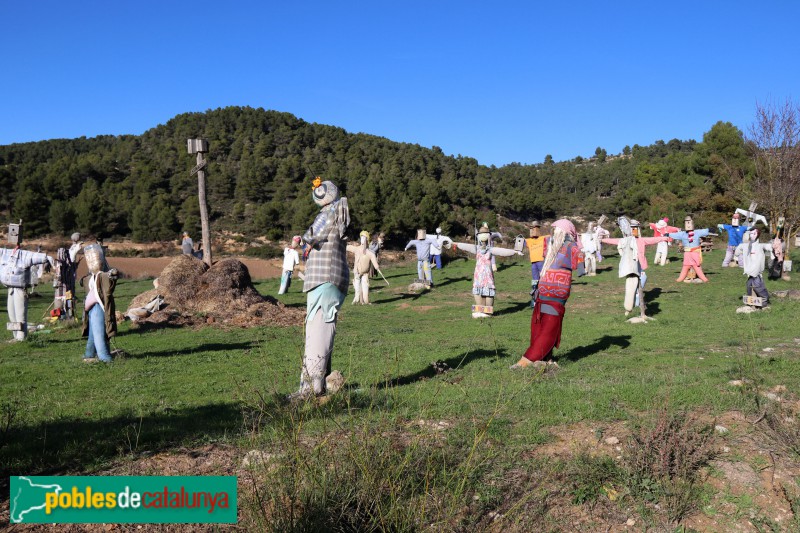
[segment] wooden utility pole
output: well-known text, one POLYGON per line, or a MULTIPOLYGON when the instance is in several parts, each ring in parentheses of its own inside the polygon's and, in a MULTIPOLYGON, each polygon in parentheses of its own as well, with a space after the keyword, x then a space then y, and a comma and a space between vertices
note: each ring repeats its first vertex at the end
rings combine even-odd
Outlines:
POLYGON ((206 198, 205 179, 205 173, 203 169, 207 166, 207 162, 202 155, 208 152, 208 142, 204 139, 188 139, 188 153, 196 155, 197 164, 191 171, 191 175, 198 173, 198 194, 201 222, 201 236, 203 248, 203 261, 210 267, 212 264, 212 252, 208 210, 206 198))

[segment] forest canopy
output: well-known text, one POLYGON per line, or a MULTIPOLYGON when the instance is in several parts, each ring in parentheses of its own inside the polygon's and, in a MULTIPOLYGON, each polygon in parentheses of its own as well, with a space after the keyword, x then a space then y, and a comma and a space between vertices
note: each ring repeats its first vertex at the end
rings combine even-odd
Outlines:
POLYGON ((349 198, 353 233, 383 231, 395 242, 408 238, 416 227, 442 227, 453 235, 466 234, 475 222, 501 215, 515 220, 550 219, 560 216, 628 215, 645 222, 666 216, 679 221, 687 211, 694 214, 699 227, 727 220, 735 207, 744 205, 743 188, 730 186, 732 180, 745 181, 754 171, 742 132, 727 121, 714 124, 700 142, 689 140, 656 141, 653 145, 626 147, 615 156, 599 146, 592 157, 556 162, 548 155, 542 164, 483 167, 474 158, 447 156, 437 147, 428 148, 365 134, 351 134, 337 127, 306 122, 287 113, 244 107, 232 107, 181 115, 138 136, 128 135, 56 140, 0 146, 0 208, 10 220, 23 219, 28 236, 82 232, 102 237, 128 236, 138 241, 175 239, 181 230, 198 231, 197 177, 189 174, 196 161, 186 150, 187 138, 208 138, 207 192, 213 227, 277 240, 306 229, 317 209, 310 197, 311 181, 316 174, 335 181, 349 198))

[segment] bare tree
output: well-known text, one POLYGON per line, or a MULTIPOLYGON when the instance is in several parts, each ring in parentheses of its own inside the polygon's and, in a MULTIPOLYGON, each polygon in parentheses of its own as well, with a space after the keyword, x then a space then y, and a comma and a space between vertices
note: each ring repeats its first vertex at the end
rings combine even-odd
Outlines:
POLYGON ((748 188, 753 200, 759 203, 759 211, 767 215, 772 231, 780 217, 785 217, 784 233, 787 243, 791 243, 790 237, 796 235, 800 225, 800 106, 788 99, 781 105, 756 103, 756 118, 746 137, 748 151, 754 162, 755 174, 748 188))

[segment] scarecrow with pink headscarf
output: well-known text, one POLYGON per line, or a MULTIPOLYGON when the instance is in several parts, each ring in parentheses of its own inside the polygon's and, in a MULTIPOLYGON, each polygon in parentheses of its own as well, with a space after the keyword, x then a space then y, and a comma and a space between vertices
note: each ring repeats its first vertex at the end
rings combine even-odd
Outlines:
POLYGON ((573 270, 583 271, 584 259, 574 224, 565 218, 552 223, 552 233, 547 246, 547 251, 535 297, 535 305, 531 321, 531 340, 528 348, 521 359, 510 368, 515 369, 524 368, 544 359, 552 357, 553 349, 560 345, 563 318, 565 313, 565 304, 570 295, 573 270))
MULTIPOLYGON (((662 237, 671 232, 678 232, 679 228, 668 225, 669 219, 665 217, 655 223, 648 224, 654 233, 654 237, 662 237)), ((664 267, 669 261, 668 256, 668 248, 672 240, 668 238, 667 240, 659 242, 657 245, 655 257, 653 263, 664 267)))

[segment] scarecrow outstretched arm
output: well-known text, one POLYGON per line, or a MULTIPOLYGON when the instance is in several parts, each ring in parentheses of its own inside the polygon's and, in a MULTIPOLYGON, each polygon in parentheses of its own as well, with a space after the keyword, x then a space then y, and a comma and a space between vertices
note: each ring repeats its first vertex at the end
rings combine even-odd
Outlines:
POLYGON ((505 257, 509 257, 515 255, 522 255, 522 253, 515 250, 511 249, 492 247, 491 250, 493 255, 498 256, 505 257))
POLYGON ((477 249, 476 245, 472 244, 456 242, 453 242, 452 245, 454 249, 459 249, 466 252, 473 254, 477 254, 477 249))

